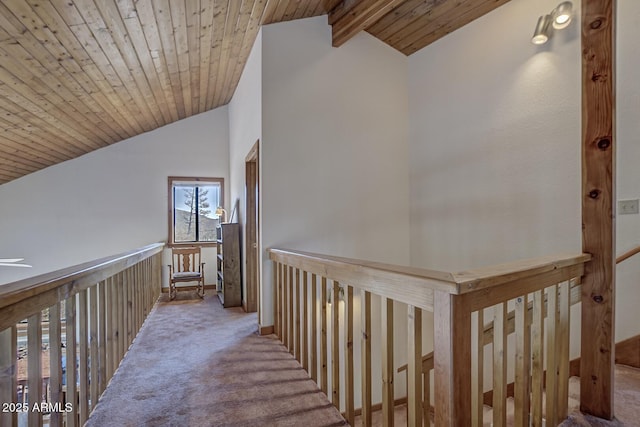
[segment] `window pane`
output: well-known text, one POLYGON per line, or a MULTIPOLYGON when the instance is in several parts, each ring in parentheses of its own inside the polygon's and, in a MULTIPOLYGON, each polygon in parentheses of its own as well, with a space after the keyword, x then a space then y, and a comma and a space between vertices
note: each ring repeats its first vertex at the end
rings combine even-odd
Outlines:
POLYGON ((208 185, 198 187, 199 211, 199 241, 206 242, 214 242, 216 237, 215 231, 219 220, 215 216, 215 211, 219 203, 219 185, 208 185))
POLYGON ((174 189, 174 242, 183 242, 196 241, 196 186, 176 185, 174 189))

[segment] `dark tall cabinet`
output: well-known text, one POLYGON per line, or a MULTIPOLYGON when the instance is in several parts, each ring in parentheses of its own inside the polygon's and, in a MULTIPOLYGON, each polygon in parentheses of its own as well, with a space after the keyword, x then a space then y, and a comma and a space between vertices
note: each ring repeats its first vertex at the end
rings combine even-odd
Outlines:
POLYGON ((224 308, 231 307, 241 306, 242 302, 241 259, 240 234, 240 224, 236 223, 223 223, 218 226, 217 231, 217 294, 224 308))

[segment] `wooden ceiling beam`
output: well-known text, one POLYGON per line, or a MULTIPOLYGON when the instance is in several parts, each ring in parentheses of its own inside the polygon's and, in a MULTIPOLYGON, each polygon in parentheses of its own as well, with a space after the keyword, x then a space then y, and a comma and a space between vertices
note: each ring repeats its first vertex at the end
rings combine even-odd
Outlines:
POLYGON ((333 47, 339 47, 358 33, 368 28, 396 7, 405 2, 407 0, 364 0, 354 3, 353 0, 345 0, 330 12, 329 21, 332 26, 333 47))

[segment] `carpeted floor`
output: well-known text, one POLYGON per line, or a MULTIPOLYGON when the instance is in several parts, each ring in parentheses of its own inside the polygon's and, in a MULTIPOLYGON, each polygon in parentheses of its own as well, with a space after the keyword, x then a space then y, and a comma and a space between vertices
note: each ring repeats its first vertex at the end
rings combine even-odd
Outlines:
POLYGON ((260 337, 256 334, 257 324, 256 314, 245 314, 241 308, 222 308, 215 295, 208 293, 203 301, 193 293, 183 292, 171 303, 164 294, 150 315, 86 425, 99 427, 106 426, 328 426, 346 425, 345 421, 296 361, 273 336, 260 337))

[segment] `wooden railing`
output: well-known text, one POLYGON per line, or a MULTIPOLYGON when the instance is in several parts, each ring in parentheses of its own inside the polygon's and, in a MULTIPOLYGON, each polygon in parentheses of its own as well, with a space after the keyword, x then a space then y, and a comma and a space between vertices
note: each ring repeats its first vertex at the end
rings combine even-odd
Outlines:
POLYGON ((616 258, 616 264, 619 264, 624 261, 630 258, 639 253, 640 253, 640 246, 638 246, 622 254, 616 258))
POLYGON ((274 263, 275 303, 275 332, 339 409, 344 410, 345 417, 352 426, 355 419, 355 388, 360 387, 362 425, 371 425, 372 399, 371 349, 372 325, 371 295, 381 297, 380 325, 382 372, 381 377, 383 425, 393 425, 394 409, 394 302, 407 304, 407 419, 410 426, 430 425, 432 402, 436 425, 457 426, 482 425, 483 380, 485 375, 484 346, 487 339, 493 343, 492 369, 494 426, 506 425, 506 404, 507 366, 513 367, 515 382, 515 409, 516 425, 541 425, 543 415, 548 425, 566 416, 569 370, 569 313, 570 295, 579 296, 579 286, 570 291, 571 283, 578 283, 590 256, 586 254, 547 257, 458 273, 451 273, 413 268, 300 252, 272 249, 269 256, 274 263), (423 366, 422 310, 434 312, 434 357, 423 366), (361 327, 361 385, 354 384, 354 311, 358 307, 361 327), (507 336, 513 330, 516 336, 514 349, 507 348, 507 336), (434 388, 422 372, 432 367, 434 371, 434 388), (489 315, 494 322, 489 335, 486 329, 484 317, 489 315), (546 381, 546 412, 542 414, 543 386, 546 381), (354 305, 354 289, 360 293, 360 304, 354 305), (514 307, 513 321, 509 320, 507 307, 514 307), (543 323, 546 300, 547 328, 543 323), (327 295, 330 290, 332 310, 327 295))
POLYGON ((0 286, 0 401, 4 405, 0 414, 0 426, 30 425, 75 426, 84 424, 160 294, 163 244, 159 243, 115 256, 105 258, 28 279, 0 286))

